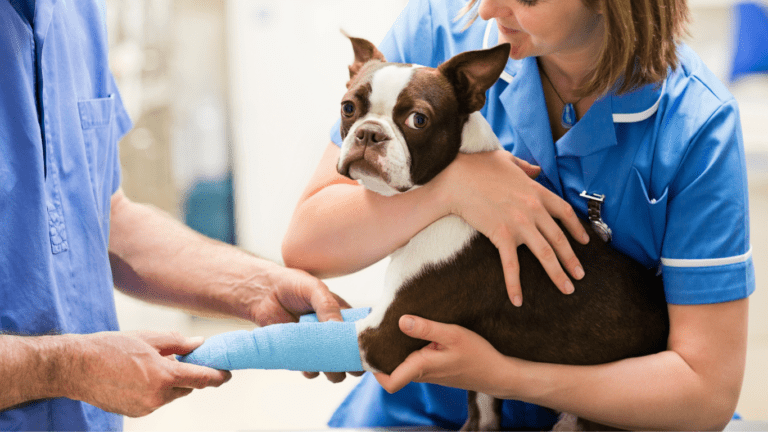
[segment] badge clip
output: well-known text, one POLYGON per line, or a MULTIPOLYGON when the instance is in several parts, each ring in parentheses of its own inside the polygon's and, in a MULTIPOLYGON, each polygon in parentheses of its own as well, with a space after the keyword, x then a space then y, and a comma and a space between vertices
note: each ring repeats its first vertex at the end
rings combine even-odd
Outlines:
POLYGON ((605 199, 605 195, 597 194, 588 194, 585 190, 579 195, 587 200, 588 208, 588 217, 595 231, 606 244, 612 240, 612 231, 602 219, 601 212, 603 203, 605 199))

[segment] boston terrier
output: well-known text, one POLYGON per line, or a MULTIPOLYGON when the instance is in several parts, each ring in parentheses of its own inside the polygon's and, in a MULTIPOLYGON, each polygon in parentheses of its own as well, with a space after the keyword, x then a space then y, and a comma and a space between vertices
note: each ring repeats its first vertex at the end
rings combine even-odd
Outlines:
MULTIPOLYGON (((565 296, 556 287, 533 254, 524 245, 518 248, 521 284, 525 301, 520 308, 513 306, 507 294, 499 253, 490 240, 456 216, 446 216, 427 227, 392 255, 385 277, 384 295, 368 317, 356 323, 364 369, 391 373, 410 353, 427 345, 426 341, 413 339, 400 332, 397 321, 404 313, 444 323, 457 324, 480 334, 504 355, 537 362, 582 365, 592 365, 660 352, 666 348, 669 326, 666 303, 660 278, 628 257, 612 249, 583 221, 592 240, 585 246, 568 238, 587 275, 575 284, 575 293, 565 296)), ((460 53, 435 69, 407 64, 388 63, 374 45, 363 39, 350 37, 355 55, 341 109, 341 135, 343 139, 337 169, 343 175, 360 182, 365 187, 385 196, 404 193, 428 182, 451 163, 459 152, 471 153, 501 149, 501 144, 479 111, 485 104, 485 92, 498 80, 507 62, 510 47, 507 43, 490 49, 460 53)), ((462 430, 499 430, 501 401, 470 392, 469 417, 462 430)), ((557 428, 589 428, 597 425, 563 414, 557 428)))

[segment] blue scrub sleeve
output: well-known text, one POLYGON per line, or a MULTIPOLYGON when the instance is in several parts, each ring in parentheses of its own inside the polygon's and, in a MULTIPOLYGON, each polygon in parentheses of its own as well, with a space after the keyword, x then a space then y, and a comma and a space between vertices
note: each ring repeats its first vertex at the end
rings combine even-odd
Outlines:
POLYGON ((311 372, 343 372, 363 370, 354 322, 363 318, 370 312, 369 308, 341 310, 344 322, 319 322, 315 314, 302 316, 299 323, 276 324, 247 331, 243 330, 225 333, 209 338, 198 348, 188 355, 179 357, 179 361, 224 370, 259 369, 282 369, 311 372))
POLYGON ((755 283, 750 241, 747 180, 738 109, 734 100, 722 104, 704 124, 695 137, 668 191, 669 199, 667 210, 668 220, 663 242, 662 253, 663 278, 668 302, 674 304, 702 304, 722 302, 745 298, 755 290, 755 283))

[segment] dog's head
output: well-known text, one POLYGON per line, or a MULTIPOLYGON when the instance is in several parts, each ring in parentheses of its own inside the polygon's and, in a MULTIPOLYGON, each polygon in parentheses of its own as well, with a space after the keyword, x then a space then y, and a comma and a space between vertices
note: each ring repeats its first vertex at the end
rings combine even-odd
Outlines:
POLYGON ((363 39, 350 37, 355 55, 355 62, 349 67, 350 79, 341 106, 341 134, 343 141, 337 169, 341 174, 358 181, 368 188, 383 195, 391 195, 407 191, 431 180, 455 158, 461 147, 466 124, 470 123, 470 116, 485 105, 485 93, 497 80, 505 67, 511 47, 507 43, 491 49, 461 53, 435 69, 408 64, 388 63, 374 45, 363 39))

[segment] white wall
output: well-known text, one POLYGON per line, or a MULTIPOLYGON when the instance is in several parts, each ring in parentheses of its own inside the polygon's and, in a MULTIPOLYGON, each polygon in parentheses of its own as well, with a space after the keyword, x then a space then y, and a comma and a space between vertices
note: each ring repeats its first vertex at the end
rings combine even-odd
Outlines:
MULTIPOLYGON (((299 195, 308 181, 330 139, 329 131, 339 114, 339 108, 353 55, 350 43, 340 32, 342 28, 350 34, 368 39, 378 45, 407 0, 231 0, 228 4, 229 49, 232 99, 231 106, 234 147, 236 226, 239 243, 245 248, 274 261, 281 262, 280 245, 299 195)), ((355 306, 368 305, 379 296, 383 269, 381 263, 358 275, 327 281, 331 288, 355 306)))

